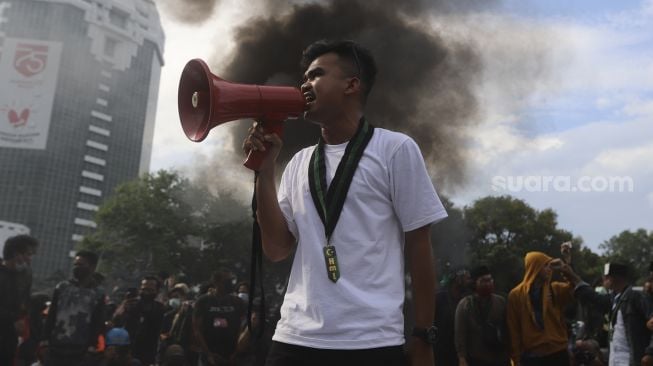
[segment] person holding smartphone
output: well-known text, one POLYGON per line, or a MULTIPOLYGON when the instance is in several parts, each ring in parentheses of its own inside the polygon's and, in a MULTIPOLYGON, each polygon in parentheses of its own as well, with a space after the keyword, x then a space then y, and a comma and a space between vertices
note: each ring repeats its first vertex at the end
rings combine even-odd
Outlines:
POLYGON ((541 252, 528 252, 525 257, 525 273, 522 282, 509 292, 507 307, 507 320, 511 343, 511 358, 515 366, 545 365, 558 366, 570 365, 570 359, 567 351, 568 341, 568 334, 564 316, 564 308, 573 301, 573 293, 574 287, 568 282, 551 281, 554 271, 560 270, 564 264, 562 259, 555 259, 541 252))

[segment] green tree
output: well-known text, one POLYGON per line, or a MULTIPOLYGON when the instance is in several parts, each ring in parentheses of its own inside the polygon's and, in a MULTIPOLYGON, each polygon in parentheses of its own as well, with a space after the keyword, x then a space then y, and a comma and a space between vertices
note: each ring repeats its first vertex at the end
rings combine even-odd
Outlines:
POLYGON ((592 260, 596 260, 599 256, 593 257, 588 252, 587 248, 582 248, 582 238, 573 238, 572 233, 557 227, 557 215, 553 210, 547 209, 540 211, 533 208, 523 201, 509 196, 490 196, 478 200, 463 209, 463 216, 470 236, 468 245, 470 264, 474 266, 482 263, 488 265, 493 272, 499 291, 506 292, 522 280, 524 264, 523 260, 526 253, 532 251, 539 251, 554 257, 560 257, 560 243, 573 240, 574 248, 572 253, 576 262, 575 267, 580 268, 579 272, 582 276, 588 271, 595 270, 596 266, 592 260))
POLYGON ((648 274, 648 269, 649 265, 653 259, 653 231, 648 232, 644 229, 639 229, 633 232, 628 230, 622 232, 618 235, 614 236, 600 245, 599 248, 604 250, 606 259, 610 261, 615 261, 625 263, 630 265, 634 271, 635 277, 639 279, 645 278, 648 274))
MULTIPOLYGON (((208 280, 211 273, 220 267, 233 273, 241 280, 249 279, 252 227, 251 209, 247 205, 234 197, 232 193, 202 184, 194 183, 175 172, 161 171, 154 174, 147 174, 136 180, 120 185, 113 194, 100 208, 96 216, 98 227, 95 233, 86 237, 80 247, 93 250, 101 254, 100 271, 106 274, 110 283, 133 283, 145 273, 155 273, 164 270, 170 273, 183 274, 192 283, 199 283, 208 280)), ((277 282, 284 283, 287 272, 287 264, 282 268, 274 266, 263 274, 277 279, 273 285, 278 286, 277 282)))
POLYGON ((108 274, 114 270, 131 273, 138 276, 146 272, 154 272, 162 270, 175 271, 181 267, 180 258, 193 251, 192 238, 201 233, 201 218, 204 207, 194 207, 189 204, 187 198, 193 189, 188 180, 183 178, 177 172, 161 171, 154 174, 147 174, 136 180, 125 183, 117 187, 114 193, 100 208, 96 216, 98 227, 95 233, 86 237, 81 244, 82 248, 91 249, 101 253, 101 270, 108 274))

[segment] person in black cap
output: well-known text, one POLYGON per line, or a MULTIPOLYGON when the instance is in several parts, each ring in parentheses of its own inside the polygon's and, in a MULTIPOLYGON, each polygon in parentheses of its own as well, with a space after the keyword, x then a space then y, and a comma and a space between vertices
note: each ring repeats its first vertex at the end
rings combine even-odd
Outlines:
POLYGON ((505 338, 506 330, 506 300, 494 293, 494 281, 489 268, 483 265, 472 269, 471 276, 473 283, 474 293, 463 298, 457 306, 455 314, 455 346, 460 366, 504 366, 510 364, 509 355, 505 338))
POLYGON ((609 365, 622 365, 639 366, 649 361, 650 357, 646 356, 647 348, 653 340, 651 332, 647 329, 646 324, 650 310, 645 296, 640 292, 632 290, 632 273, 627 265, 618 263, 606 263, 604 273, 604 287, 609 290, 610 294, 602 295, 597 293, 572 270, 570 266, 564 264, 561 271, 572 283, 576 285, 575 296, 581 303, 598 307, 604 312, 609 314, 609 338, 610 346, 609 365))

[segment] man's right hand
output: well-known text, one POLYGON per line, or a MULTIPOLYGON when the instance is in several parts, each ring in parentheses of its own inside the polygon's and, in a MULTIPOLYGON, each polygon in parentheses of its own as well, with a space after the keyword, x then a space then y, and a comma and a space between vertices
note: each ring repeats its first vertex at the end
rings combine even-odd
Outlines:
POLYGON ((573 270, 571 266, 567 264, 563 264, 560 268, 560 271, 563 276, 574 285, 576 285, 583 280, 573 271, 573 270))
POLYGON ((252 151, 259 151, 266 154, 266 155, 261 164, 259 171, 267 170, 274 166, 276 160, 283 145, 281 138, 275 134, 267 133, 263 125, 256 121, 253 126, 249 129, 248 134, 243 143, 242 147, 245 154, 249 154, 252 151), (268 147, 266 149, 266 143, 268 143, 268 147))

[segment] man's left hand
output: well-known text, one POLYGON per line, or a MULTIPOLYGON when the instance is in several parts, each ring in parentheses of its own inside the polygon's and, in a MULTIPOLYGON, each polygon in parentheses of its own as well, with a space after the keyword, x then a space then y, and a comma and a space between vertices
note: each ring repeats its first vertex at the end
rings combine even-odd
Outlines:
POLYGON ((647 324, 647 328, 652 331, 653 331, 653 316, 652 318, 648 320, 647 324))

